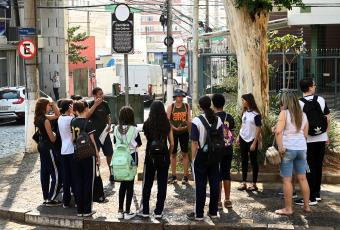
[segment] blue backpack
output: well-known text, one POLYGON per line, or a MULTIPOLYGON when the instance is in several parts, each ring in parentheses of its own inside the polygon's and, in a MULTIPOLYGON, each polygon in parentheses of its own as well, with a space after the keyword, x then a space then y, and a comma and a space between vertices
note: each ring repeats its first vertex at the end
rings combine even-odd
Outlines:
POLYGON ((131 155, 129 145, 131 142, 136 129, 135 127, 131 126, 130 126, 125 138, 122 137, 118 130, 118 129, 117 125, 114 130, 114 134, 116 141, 115 147, 114 149, 114 153, 110 164, 115 181, 133 181, 137 172, 137 167, 134 163, 134 161, 131 155))

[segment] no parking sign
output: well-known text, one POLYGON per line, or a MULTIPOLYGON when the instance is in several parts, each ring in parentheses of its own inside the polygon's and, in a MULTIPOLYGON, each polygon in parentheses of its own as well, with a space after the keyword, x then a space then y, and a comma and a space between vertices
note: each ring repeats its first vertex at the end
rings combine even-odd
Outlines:
POLYGON ((37 50, 35 45, 33 41, 29 40, 24 40, 20 42, 18 46, 18 51, 21 58, 26 59, 31 59, 35 57, 36 51, 37 50))

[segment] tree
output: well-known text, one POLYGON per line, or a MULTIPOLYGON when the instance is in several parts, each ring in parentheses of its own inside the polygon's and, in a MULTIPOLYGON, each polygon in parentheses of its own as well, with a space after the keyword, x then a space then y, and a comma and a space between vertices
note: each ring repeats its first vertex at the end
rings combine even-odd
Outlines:
POLYGON ((269 89, 268 70, 268 38, 267 34, 268 30, 269 13, 273 8, 275 6, 291 9, 293 5, 303 6, 302 0, 224 0, 225 9, 227 16, 227 21, 231 36, 231 40, 237 56, 239 85, 238 83, 238 99, 242 94, 249 93, 253 93, 257 102, 259 109, 263 116, 268 115, 268 110, 269 98, 268 93, 269 89))
POLYGON ((85 63, 88 61, 87 57, 80 54, 82 50, 85 50, 89 47, 79 43, 87 39, 88 37, 86 34, 86 32, 82 33, 77 33, 76 35, 76 31, 81 27, 79 26, 74 26, 76 27, 71 27, 67 29, 68 36, 67 40, 68 46, 68 58, 70 63, 76 64, 80 62, 85 63))
MULTIPOLYGON (((278 31, 271 31, 269 34, 269 43, 268 45, 269 51, 278 51, 283 53, 284 58, 285 62, 283 64, 288 64, 288 81, 287 86, 288 90, 290 88, 291 66, 292 64, 301 52, 303 51, 304 47, 304 41, 302 37, 299 37, 295 35, 289 34, 287 34, 283 36, 278 36, 278 31), (288 54, 293 55, 289 59, 287 55, 288 54)), ((283 73, 284 75, 283 79, 285 82, 285 73, 283 73)))

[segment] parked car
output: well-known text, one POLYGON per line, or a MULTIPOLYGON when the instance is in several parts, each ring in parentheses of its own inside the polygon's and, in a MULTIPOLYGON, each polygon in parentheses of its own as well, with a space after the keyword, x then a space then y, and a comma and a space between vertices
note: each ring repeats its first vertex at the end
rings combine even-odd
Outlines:
POLYGON ((4 88, 0 88, 0 120, 16 120, 21 123, 24 122, 25 114, 25 88, 23 87, 2 87, 4 88))

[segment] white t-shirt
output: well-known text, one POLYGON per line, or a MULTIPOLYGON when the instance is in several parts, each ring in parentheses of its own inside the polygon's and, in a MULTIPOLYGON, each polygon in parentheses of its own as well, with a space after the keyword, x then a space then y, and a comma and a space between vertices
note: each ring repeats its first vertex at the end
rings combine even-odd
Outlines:
POLYGON ((256 135, 256 131, 257 127, 261 127, 262 126, 261 115, 256 112, 252 111, 245 111, 242 116, 242 123, 240 131, 240 135, 243 140, 247 142, 250 142, 254 140, 256 135))
POLYGON ((73 154, 74 152, 74 146, 72 138, 71 126, 71 122, 73 118, 73 116, 69 116, 63 115, 59 117, 58 121, 58 125, 59 131, 61 138, 62 142, 61 155, 66 155, 73 154))
MULTIPOLYGON (((132 139, 129 145, 129 146, 131 153, 135 153, 137 148, 138 144, 136 140, 139 134, 137 127, 131 125, 129 129, 133 129, 134 130, 133 132, 132 139)), ((127 136, 125 133, 124 135, 120 134, 118 130, 117 131, 117 135, 118 136, 114 135, 115 140, 120 139, 120 140, 124 140, 128 137, 127 136)), ((126 128, 128 127, 125 125, 123 125, 124 130, 126 128)), ((118 129, 118 126, 116 126, 115 129, 118 129)))
POLYGON ((306 140, 304 134, 304 129, 305 127, 308 123, 306 114, 304 112, 303 115, 302 124, 300 130, 297 130, 296 126, 292 121, 291 115, 289 111, 285 109, 286 113, 285 127, 283 131, 283 147, 290 150, 307 150, 307 145, 306 140))
MULTIPOLYGON (((308 135, 307 138, 307 143, 320 142, 324 142, 328 141, 328 136, 327 132, 321 134, 316 136, 312 136, 308 135)), ((327 106, 324 98, 319 96, 318 96, 317 100, 321 107, 321 110, 325 113, 323 114, 327 115, 329 114, 329 110, 327 106)), ((309 101, 313 100, 314 95, 310 95, 312 96, 308 96, 304 97, 305 99, 309 101)), ((300 99, 299 101, 300 104, 302 111, 304 107, 304 101, 303 103, 300 99)))
POLYGON ((53 78, 53 88, 60 88, 60 79, 59 75, 55 75, 53 78))
MULTIPOLYGON (((192 121, 191 139, 195 141, 199 140, 200 147, 202 147, 205 145, 207 136, 207 131, 205 128, 205 127, 199 118, 200 117, 195 117, 192 121)), ((222 122, 220 118, 218 116, 217 119, 218 117, 217 129, 218 129, 222 126, 222 122)), ((206 119, 205 114, 201 115, 206 119)), ((208 120, 207 122, 209 123, 208 120)))

